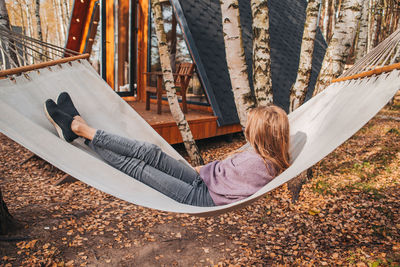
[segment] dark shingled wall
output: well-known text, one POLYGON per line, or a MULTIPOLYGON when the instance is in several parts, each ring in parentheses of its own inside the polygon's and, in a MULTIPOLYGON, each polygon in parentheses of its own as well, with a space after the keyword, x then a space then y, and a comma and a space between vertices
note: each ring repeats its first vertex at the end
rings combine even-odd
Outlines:
MULTIPOLYGON (((227 125, 239 122, 236 111, 227 67, 221 20, 220 4, 218 0, 171 0, 174 10, 185 36, 187 44, 198 71, 202 83, 220 125, 227 125)), ((299 56, 304 25, 307 2, 303 0, 269 0, 269 6, 272 85, 274 94, 274 103, 288 110, 289 102, 289 91, 296 78, 299 60, 299 56)), ((243 33, 243 39, 250 82, 252 87, 251 77, 252 73, 252 18, 249 0, 239 0, 240 16, 243 33)), ((326 49, 326 43, 318 30, 313 58, 313 67, 310 88, 314 87, 326 49)), ((308 96, 313 92, 309 91, 308 96)))

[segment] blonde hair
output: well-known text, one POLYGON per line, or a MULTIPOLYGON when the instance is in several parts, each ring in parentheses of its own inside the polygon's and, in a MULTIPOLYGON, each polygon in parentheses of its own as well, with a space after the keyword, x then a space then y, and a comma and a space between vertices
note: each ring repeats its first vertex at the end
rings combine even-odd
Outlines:
POLYGON ((250 111, 248 115, 247 124, 245 130, 245 135, 247 140, 255 150, 263 159, 267 166, 272 163, 277 173, 278 174, 284 171, 290 165, 289 146, 289 121, 286 112, 282 109, 274 105, 268 105, 255 108, 250 111))

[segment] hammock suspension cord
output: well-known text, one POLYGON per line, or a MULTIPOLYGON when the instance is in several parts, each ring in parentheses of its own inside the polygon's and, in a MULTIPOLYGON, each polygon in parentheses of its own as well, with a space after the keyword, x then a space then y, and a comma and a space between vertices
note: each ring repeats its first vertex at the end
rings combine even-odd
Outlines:
POLYGON ((0 69, 2 70, 35 64, 47 61, 50 61, 66 57, 79 55, 81 53, 68 49, 64 48, 29 37, 19 33, 0 27, 0 46, 1 62, 0 69))

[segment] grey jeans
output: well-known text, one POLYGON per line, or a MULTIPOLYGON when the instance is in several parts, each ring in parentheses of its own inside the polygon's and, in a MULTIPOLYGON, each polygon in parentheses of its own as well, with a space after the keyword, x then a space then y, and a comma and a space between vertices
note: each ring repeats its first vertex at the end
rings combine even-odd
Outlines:
POLYGON ((101 130, 97 130, 96 134, 91 142, 87 143, 95 152, 109 164, 114 167, 130 176, 181 203, 197 206, 215 206, 207 187, 199 175, 195 170, 183 163, 176 160, 165 153, 156 145, 126 138, 117 135, 111 134, 101 130))

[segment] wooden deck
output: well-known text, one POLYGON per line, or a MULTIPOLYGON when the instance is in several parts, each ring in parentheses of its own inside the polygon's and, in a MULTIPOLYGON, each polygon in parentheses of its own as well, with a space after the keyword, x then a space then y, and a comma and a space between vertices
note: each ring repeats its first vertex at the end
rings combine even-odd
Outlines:
MULTIPOLYGON (((217 117, 213 115, 211 109, 207 107, 201 106, 188 105, 188 113, 184 115, 188 121, 193 134, 196 140, 233 133, 241 131, 241 126, 238 124, 218 127, 217 122, 217 117)), ((182 139, 179 131, 166 103, 163 103, 162 108, 162 114, 158 115, 156 111, 156 106, 153 102, 149 111, 145 111, 145 102, 130 101, 126 101, 166 140, 171 144, 181 143, 182 139)))

